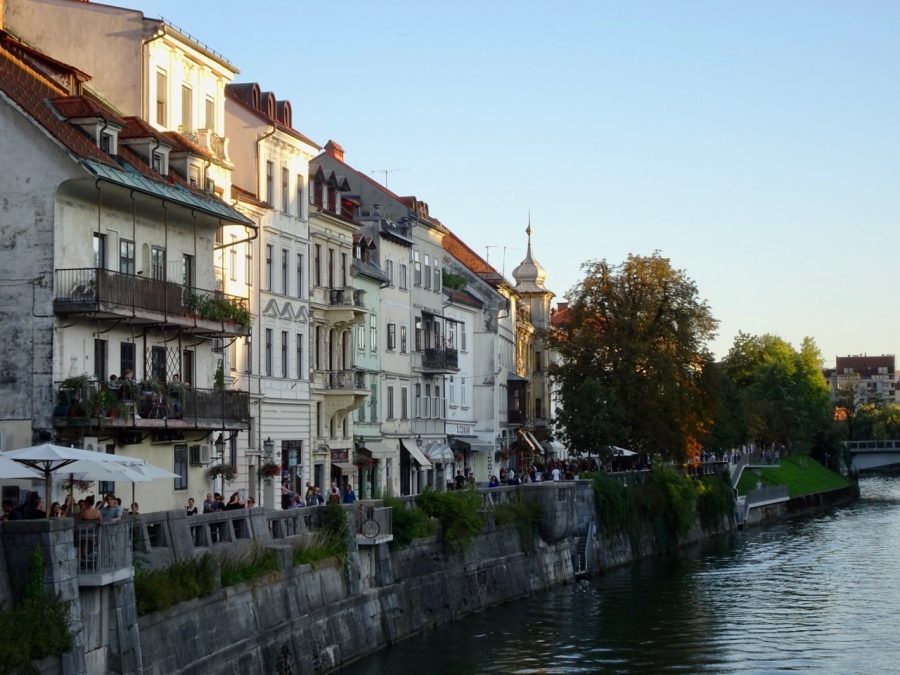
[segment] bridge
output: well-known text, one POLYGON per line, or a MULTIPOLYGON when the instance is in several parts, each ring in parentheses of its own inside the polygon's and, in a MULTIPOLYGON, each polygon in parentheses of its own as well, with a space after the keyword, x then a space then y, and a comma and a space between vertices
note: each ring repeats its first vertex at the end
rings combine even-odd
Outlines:
POLYGON ((862 470, 869 470, 887 466, 900 464, 900 440, 889 440, 849 441, 843 442, 849 453, 849 473, 856 474, 862 470))

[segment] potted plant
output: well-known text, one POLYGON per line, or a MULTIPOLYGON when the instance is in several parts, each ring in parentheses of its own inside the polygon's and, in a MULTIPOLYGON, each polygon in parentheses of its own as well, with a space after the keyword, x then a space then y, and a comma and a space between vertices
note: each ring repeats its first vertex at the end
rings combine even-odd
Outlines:
POLYGON ((237 469, 234 465, 227 463, 222 463, 211 466, 208 471, 208 476, 211 480, 215 480, 221 476, 226 483, 231 483, 237 476, 237 469))
POLYGON ((259 472, 262 477, 266 479, 270 479, 273 478, 281 473, 281 468, 279 464, 271 461, 268 461, 260 466, 259 472))

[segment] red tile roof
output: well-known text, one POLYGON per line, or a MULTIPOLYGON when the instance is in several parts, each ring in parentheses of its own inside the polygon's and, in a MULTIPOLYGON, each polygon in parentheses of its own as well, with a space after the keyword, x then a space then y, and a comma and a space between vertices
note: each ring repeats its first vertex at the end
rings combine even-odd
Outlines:
POLYGON ((125 122, 110 110, 94 100, 86 96, 66 96, 53 98, 51 102, 58 112, 66 119, 81 118, 99 118, 116 124, 121 127, 125 127, 125 122))
MULTIPOLYGON (((104 153, 78 128, 61 119, 49 103, 49 99, 64 97, 68 92, 55 82, 44 77, 6 49, 0 47, 0 89, 51 135, 77 156, 88 158, 109 165, 117 166, 113 159, 104 153)), ((0 46, 4 46, 5 39, 0 38, 0 46)))
POLYGON ((256 206, 268 209, 272 209, 273 207, 267 203, 258 199, 255 194, 232 183, 231 194, 232 199, 256 206))
POLYGON ((479 276, 485 281, 496 287, 501 284, 508 284, 500 273, 476 253, 451 231, 447 229, 442 240, 444 249, 471 271, 479 276))
POLYGON ((206 159, 213 160, 214 158, 211 154, 199 145, 179 133, 172 131, 165 131, 163 134, 173 146, 173 152, 187 152, 206 159))
POLYGON ((152 138, 163 142, 170 146, 174 143, 141 118, 134 116, 128 116, 122 118, 125 125, 123 129, 119 134, 119 139, 148 138, 152 138))
POLYGON ((482 307, 483 303, 467 291, 444 288, 444 292, 452 302, 478 308, 482 307))

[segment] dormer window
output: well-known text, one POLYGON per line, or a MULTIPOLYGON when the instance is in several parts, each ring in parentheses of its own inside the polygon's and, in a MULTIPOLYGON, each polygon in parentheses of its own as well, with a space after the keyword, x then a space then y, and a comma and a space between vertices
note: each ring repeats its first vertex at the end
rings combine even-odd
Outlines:
POLYGON ((117 154, 114 134, 107 132, 101 132, 99 142, 100 149, 105 153, 109 155, 113 155, 117 154))
POLYGON ((163 176, 167 173, 165 165, 165 158, 163 154, 159 152, 153 152, 152 154, 151 165, 152 169, 163 176))

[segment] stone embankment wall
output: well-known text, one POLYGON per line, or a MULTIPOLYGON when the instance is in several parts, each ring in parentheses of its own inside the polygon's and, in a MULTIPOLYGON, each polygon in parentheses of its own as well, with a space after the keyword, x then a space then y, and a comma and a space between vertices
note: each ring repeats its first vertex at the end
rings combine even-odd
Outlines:
POLYGON ((489 522, 483 533, 473 541, 464 554, 447 552, 435 537, 418 540, 409 548, 391 553, 385 545, 360 549, 343 562, 331 559, 315 567, 305 565, 288 569, 272 578, 248 583, 139 618, 144 674, 245 673, 253 672, 316 673, 332 670, 418 632, 461 617, 484 608, 570 581, 574 578, 570 544, 565 540, 552 544, 540 542, 532 554, 523 553, 515 527, 496 528, 489 522))
POLYGON ((817 513, 839 506, 851 503, 859 498, 859 487, 856 483, 843 488, 796 497, 783 502, 754 508, 749 511, 746 525, 751 526, 759 526, 777 523, 789 518, 817 513))

